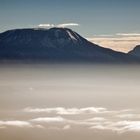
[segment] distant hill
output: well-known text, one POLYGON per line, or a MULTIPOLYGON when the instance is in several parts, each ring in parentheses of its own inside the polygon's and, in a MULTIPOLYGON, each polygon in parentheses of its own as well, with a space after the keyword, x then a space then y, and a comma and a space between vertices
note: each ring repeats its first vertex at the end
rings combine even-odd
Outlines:
POLYGON ((23 61, 29 60, 33 61, 37 60, 42 61, 46 61, 50 62, 52 61, 61 62, 65 62, 70 61, 75 62, 79 61, 84 62, 92 62, 99 63, 97 62, 105 63, 107 62, 112 63, 116 63, 114 62, 121 63, 127 63, 136 62, 137 60, 136 58, 128 54, 101 47, 101 46, 94 44, 85 39, 75 32, 70 29, 66 28, 58 28, 44 29, 38 28, 40 29, 17 29, 11 30, 1 33, 0 34, 0 60, 25 60, 23 61))

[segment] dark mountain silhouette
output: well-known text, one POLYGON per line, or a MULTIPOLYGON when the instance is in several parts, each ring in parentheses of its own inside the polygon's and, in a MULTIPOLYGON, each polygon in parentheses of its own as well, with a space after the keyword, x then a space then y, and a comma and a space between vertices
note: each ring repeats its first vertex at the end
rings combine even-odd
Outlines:
POLYGON ((129 51, 129 53, 128 54, 139 58, 140 60, 140 45, 137 45, 133 50, 129 51))
POLYGON ((135 57, 131 56, 131 55, 120 52, 113 51, 113 50, 101 47, 88 41, 75 32, 70 29, 66 28, 60 28, 42 29, 38 28, 40 29, 19 29, 11 30, 4 32, 0 34, 0 59, 3 60, 29 60, 33 61, 37 60, 46 61, 60 61, 64 62, 68 61, 97 62, 110 62, 112 63, 117 62, 121 63, 122 62, 133 62, 135 61, 135 57))

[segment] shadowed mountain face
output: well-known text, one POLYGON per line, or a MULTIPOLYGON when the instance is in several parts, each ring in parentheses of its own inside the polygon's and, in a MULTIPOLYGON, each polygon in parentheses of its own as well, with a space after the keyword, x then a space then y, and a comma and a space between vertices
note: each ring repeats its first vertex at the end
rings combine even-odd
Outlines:
POLYGON ((3 33, 0 34, 0 59, 3 60, 3 59, 10 60, 35 60, 56 61, 73 61, 104 62, 131 62, 135 61, 135 58, 128 54, 126 54, 119 52, 113 51, 113 50, 101 47, 88 41, 75 32, 70 29, 64 28, 53 28, 49 29, 18 29, 7 31, 3 33))
POLYGON ((138 57, 140 60, 140 45, 137 45, 134 49, 129 52, 128 54, 138 57))

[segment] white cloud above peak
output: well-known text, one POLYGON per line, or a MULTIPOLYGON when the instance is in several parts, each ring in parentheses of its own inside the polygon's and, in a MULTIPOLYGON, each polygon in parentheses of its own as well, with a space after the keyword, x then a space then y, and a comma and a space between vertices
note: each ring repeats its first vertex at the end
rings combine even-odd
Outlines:
POLYGON ((38 27, 41 28, 47 28, 54 27, 56 25, 52 24, 39 24, 38 27))
POLYGON ((57 27, 64 27, 75 26, 79 26, 79 24, 77 23, 64 23, 62 24, 58 24, 57 27))
POLYGON ((47 28, 58 27, 63 28, 73 26, 79 26, 79 24, 77 23, 69 23, 55 24, 50 24, 46 23, 44 24, 40 24, 39 23, 38 28, 47 28))

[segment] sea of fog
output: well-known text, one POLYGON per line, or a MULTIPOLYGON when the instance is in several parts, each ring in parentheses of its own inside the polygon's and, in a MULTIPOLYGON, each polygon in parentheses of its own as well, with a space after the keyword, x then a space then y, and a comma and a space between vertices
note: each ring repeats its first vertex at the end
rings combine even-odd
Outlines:
POLYGON ((0 140, 94 140, 140 140, 140 66, 132 65, 92 65, 84 64, 86 65, 78 64, 71 65, 57 64, 1 64, 0 67, 0 140))

